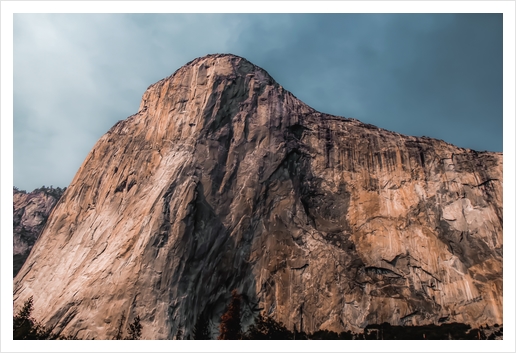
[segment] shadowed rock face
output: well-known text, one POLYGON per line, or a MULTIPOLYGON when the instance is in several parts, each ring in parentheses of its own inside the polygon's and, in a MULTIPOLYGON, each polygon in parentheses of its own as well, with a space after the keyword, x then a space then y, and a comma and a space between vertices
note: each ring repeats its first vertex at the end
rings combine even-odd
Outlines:
POLYGON ((16 276, 29 254, 45 225, 49 215, 62 194, 61 188, 45 188, 37 189, 30 193, 13 188, 13 276, 16 276))
POLYGON ((502 154, 465 150, 435 139, 408 137, 353 120, 319 113, 282 88, 266 72, 242 58, 230 55, 212 55, 191 61, 173 75, 150 86, 142 98, 139 112, 114 126, 91 150, 48 222, 47 227, 14 282, 15 307, 20 307, 30 295, 34 295, 34 316, 66 333, 77 333, 78 338, 109 338, 115 335, 117 321, 124 312, 129 323, 136 314, 142 318, 143 338, 172 338, 181 326, 187 336, 201 312, 214 319, 214 327, 229 301, 232 288, 244 294, 244 321, 249 322, 254 312, 261 309, 292 330, 358 330, 369 324, 388 322, 394 325, 463 322, 473 325, 502 323, 502 168, 502 154))

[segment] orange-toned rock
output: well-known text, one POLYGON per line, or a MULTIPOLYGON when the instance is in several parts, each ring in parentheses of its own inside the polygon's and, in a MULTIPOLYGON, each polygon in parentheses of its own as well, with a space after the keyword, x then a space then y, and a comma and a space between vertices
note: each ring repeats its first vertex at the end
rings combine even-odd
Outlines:
POLYGON ((261 309, 293 330, 359 330, 367 324, 389 322, 394 325, 463 322, 474 325, 502 323, 502 209, 503 161, 501 153, 478 152, 459 148, 436 139, 405 136, 354 120, 318 113, 277 84, 266 72, 242 58, 230 55, 211 55, 191 61, 173 75, 150 86, 142 98, 139 112, 114 126, 92 149, 53 213, 46 228, 14 282, 15 307, 20 307, 29 296, 34 295, 34 317, 64 333, 77 333, 77 338, 113 338, 122 313, 130 323, 136 314, 142 318, 143 338, 165 339, 174 337, 180 326, 187 337, 201 312, 214 319, 214 329, 235 287, 243 294, 244 324, 261 309))

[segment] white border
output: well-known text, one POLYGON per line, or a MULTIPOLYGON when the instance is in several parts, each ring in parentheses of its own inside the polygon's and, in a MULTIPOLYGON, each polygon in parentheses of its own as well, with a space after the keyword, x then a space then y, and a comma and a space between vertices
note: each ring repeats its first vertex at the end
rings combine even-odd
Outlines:
POLYGON ((187 1, 169 2, 151 1, 147 2, 135 1, 78 2, 38 1, 10 2, 2 1, 1 6, 1 202, 1 261, 2 265, 1 290, 1 334, 1 351, 81 352, 90 351, 135 352, 152 350, 157 352, 178 351, 212 351, 217 352, 272 351, 300 352, 325 351, 331 352, 352 351, 416 352, 429 351, 446 351, 469 352, 496 351, 511 352, 515 351, 515 326, 514 319, 515 217, 515 135, 515 3, 511 1, 361 1, 274 1, 187 1), (506 333, 503 341, 405 341, 253 341, 136 341, 12 341, 12 292, 12 237, 6 236, 12 233, 12 211, 13 121, 13 13, 93 13, 160 13, 164 12, 203 13, 330 13, 335 12, 358 13, 456 13, 495 12, 504 14, 504 145, 504 216, 505 220, 504 293, 504 329, 506 333))
POLYGON ((2 10, 11 13, 340 13, 476 13, 502 13, 507 14, 513 6, 509 1, 315 1, 310 1, 2 1, 2 10))

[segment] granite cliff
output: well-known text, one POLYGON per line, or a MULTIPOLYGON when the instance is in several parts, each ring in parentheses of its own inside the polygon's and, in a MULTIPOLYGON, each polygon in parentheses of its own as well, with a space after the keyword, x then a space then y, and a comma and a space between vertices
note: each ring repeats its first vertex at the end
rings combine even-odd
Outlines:
POLYGON ((180 327, 188 336, 200 314, 208 315, 216 325, 229 300, 231 291, 236 288, 244 297, 243 320, 249 324, 260 309, 292 330, 359 330, 368 324, 388 322, 394 325, 419 325, 451 321, 476 325, 502 323, 503 163, 502 153, 482 152, 459 148, 440 140, 405 136, 351 119, 320 113, 307 106, 273 80, 267 72, 244 59, 233 55, 211 55, 196 59, 147 89, 136 114, 116 124, 96 143, 53 212, 42 235, 14 281, 14 306, 18 309, 29 296, 34 295, 35 317, 62 333, 76 333, 78 338, 112 338, 122 313, 129 324, 134 316, 141 315, 144 339, 171 339, 180 327))
POLYGON ((53 208, 61 196, 64 190, 60 188, 47 188, 43 187, 28 193, 13 187, 13 276, 17 276, 16 275, 27 258, 32 248, 44 227, 49 216, 53 208))

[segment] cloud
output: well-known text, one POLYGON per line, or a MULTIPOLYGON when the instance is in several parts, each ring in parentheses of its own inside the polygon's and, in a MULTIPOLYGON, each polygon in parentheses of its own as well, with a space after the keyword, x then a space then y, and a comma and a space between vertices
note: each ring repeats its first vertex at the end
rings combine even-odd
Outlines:
POLYGON ((462 147, 502 151, 502 14, 14 14, 14 182, 17 187, 31 190, 42 185, 67 186, 96 141, 116 122, 136 112, 143 92, 151 84, 169 75, 190 60, 211 53, 233 53, 244 57, 267 70, 279 83, 309 105, 323 112, 355 118, 401 133, 437 137, 462 147))
POLYGON ((288 30, 272 39, 260 38, 261 46, 254 46, 251 39, 262 33, 262 24, 252 20, 246 31, 240 34, 249 51, 261 62, 278 81, 302 100, 319 110, 338 115, 352 116, 388 129, 407 134, 424 135, 443 139, 464 147, 502 151, 502 19, 500 14, 323 14, 319 15, 288 15, 288 30), (487 131, 492 138, 481 139, 475 138, 479 131, 487 131))
POLYGON ((152 83, 169 75, 179 67, 195 57, 205 55, 205 51, 223 47, 225 39, 224 32, 232 29, 222 22, 220 17, 205 16, 203 23, 210 28, 218 28, 213 32, 197 30, 199 19, 185 15, 95 15, 73 14, 58 15, 42 14, 35 15, 15 14, 14 33, 14 173, 16 185, 31 190, 44 184, 67 185, 96 141, 116 122, 136 112, 143 92, 152 83))

